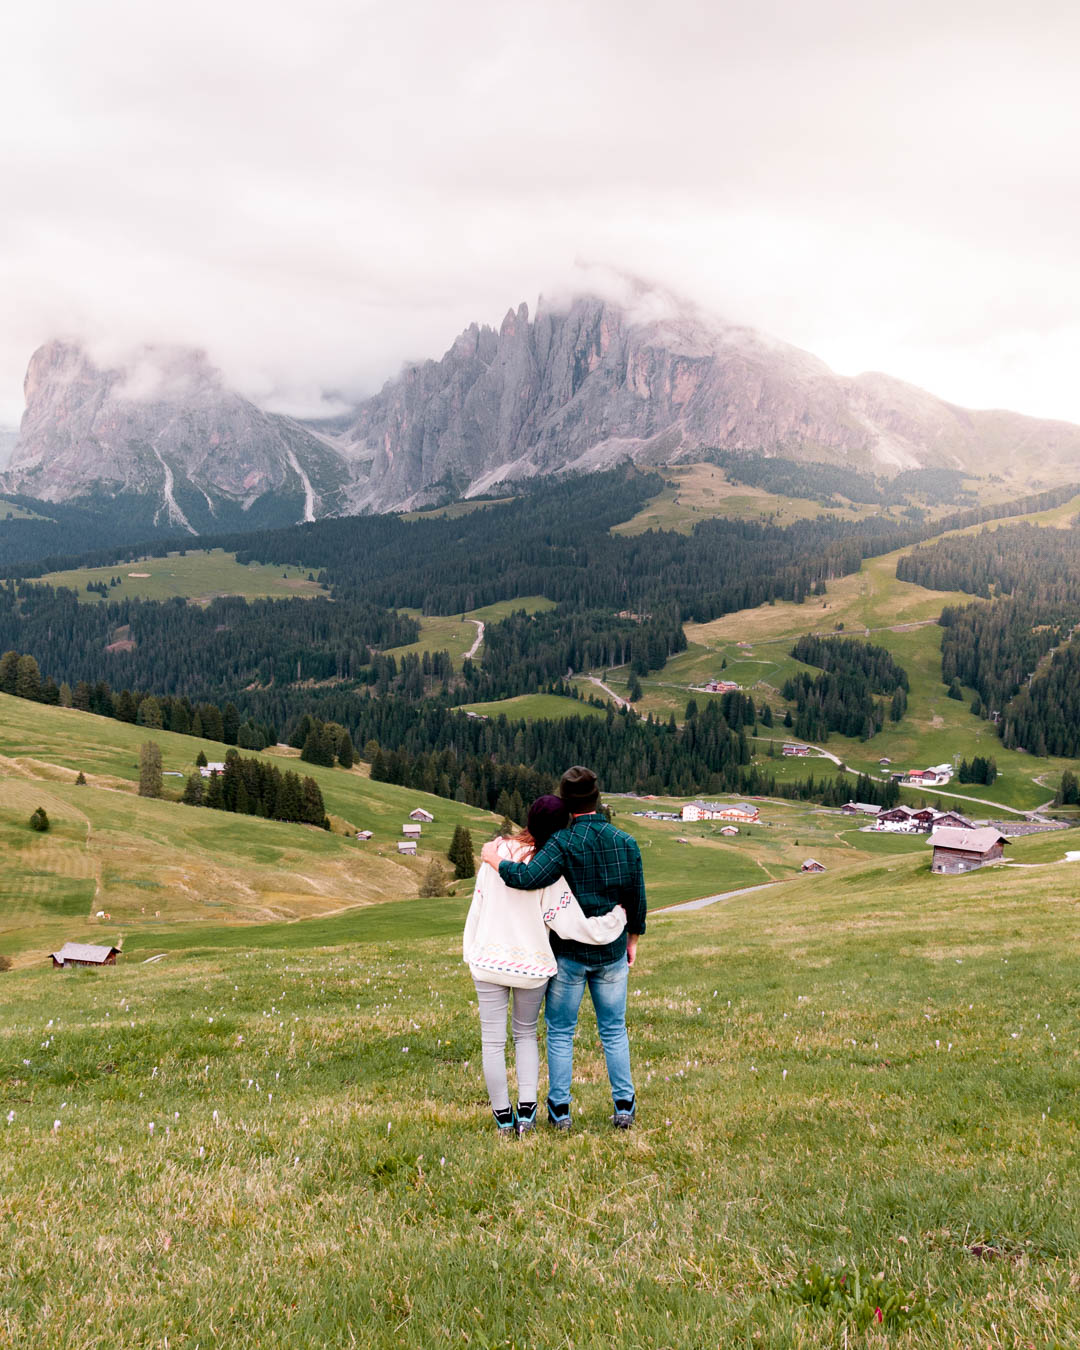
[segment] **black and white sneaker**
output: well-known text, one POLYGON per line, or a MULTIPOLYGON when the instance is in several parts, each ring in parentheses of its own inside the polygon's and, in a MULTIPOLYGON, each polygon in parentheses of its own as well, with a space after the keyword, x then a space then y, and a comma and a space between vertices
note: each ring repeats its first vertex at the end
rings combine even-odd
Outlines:
POLYGON ((548 1100, 547 1107, 548 1123, 556 1130, 567 1132, 571 1129, 571 1114, 569 1105, 555 1106, 548 1100))
POLYGON ((622 1130, 629 1130, 634 1123, 636 1115, 636 1097, 628 1100, 615 1100, 612 1121, 614 1128, 622 1130))
POLYGON ((537 1102, 519 1102, 517 1110, 517 1135, 521 1137, 535 1130, 537 1110, 537 1102))
POLYGON ((502 1110, 491 1109, 496 1124, 499 1137, 509 1139, 515 1137, 517 1121, 512 1106, 502 1110))

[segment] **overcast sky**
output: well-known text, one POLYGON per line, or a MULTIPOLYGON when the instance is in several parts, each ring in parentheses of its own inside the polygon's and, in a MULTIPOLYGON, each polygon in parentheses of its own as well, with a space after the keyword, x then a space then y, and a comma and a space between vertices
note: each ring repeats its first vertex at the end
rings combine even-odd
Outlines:
POLYGON ((1080 10, 1064 2, 834 0, 398 0, 193 0, 174 6, 104 0, 40 0, 4 7, 0 28, 0 423, 18 421, 27 356, 50 335, 83 336, 114 350, 144 340, 201 344, 241 388, 273 406, 312 411, 328 389, 354 397, 376 387, 406 360, 439 354, 470 319, 497 323, 509 305, 572 286, 580 262, 615 266, 679 289, 707 307, 810 349, 844 373, 883 369, 959 402, 1080 420, 1080 80, 1080 10))

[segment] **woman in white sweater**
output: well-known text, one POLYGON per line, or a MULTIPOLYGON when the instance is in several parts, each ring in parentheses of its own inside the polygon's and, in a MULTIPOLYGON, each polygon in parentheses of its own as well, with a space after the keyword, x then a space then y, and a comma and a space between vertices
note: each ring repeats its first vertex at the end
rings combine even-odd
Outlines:
MULTIPOLYGON (((548 982, 557 969, 548 938, 548 928, 565 938, 602 946, 616 939, 626 924, 625 911, 618 907, 609 914, 587 919, 564 878, 536 892, 508 888, 493 867, 480 867, 463 939, 463 956, 473 975, 481 1020, 482 1064, 493 1115, 500 1135, 524 1134, 535 1126, 539 1070, 537 1023, 548 982), (512 1027, 518 1083, 519 1102, 516 1114, 510 1104, 505 1056, 507 1011, 513 991, 512 1027)), ((500 840, 500 853, 510 861, 528 861, 570 818, 560 797, 548 795, 538 798, 529 809, 526 830, 511 839, 500 840)))

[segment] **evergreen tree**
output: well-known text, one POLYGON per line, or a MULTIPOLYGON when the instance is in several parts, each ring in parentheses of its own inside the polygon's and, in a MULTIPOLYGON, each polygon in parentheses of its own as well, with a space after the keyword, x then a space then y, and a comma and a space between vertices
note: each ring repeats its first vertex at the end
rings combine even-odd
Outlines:
POLYGON ((186 804, 193 806, 203 806, 205 794, 205 786, 204 781, 200 773, 196 772, 189 776, 186 782, 182 800, 186 804))
POLYGON ((15 694, 21 698, 34 701, 39 701, 41 697, 41 679, 38 664, 33 656, 28 654, 19 657, 17 661, 15 694))
POLYGON ((50 828, 50 821, 44 808, 39 806, 32 814, 29 821, 30 828, 37 832, 47 832, 50 828))
POLYGON ((498 835, 504 838, 511 838, 516 832, 516 828, 511 820, 504 814, 500 823, 498 831, 498 835))
POLYGON ((161 708, 156 698, 148 696, 139 701, 136 719, 137 724, 152 729, 161 729, 163 724, 161 708))
POLYGON ((351 769, 355 761, 355 754, 353 744, 349 732, 345 730, 339 743, 338 750, 338 762, 342 768, 351 769))
POLYGON ((627 698, 629 702, 634 703, 639 701, 642 697, 642 687, 639 679, 636 673, 632 673, 628 685, 627 698))
POLYGON ((59 693, 59 706, 70 709, 73 705, 73 697, 71 688, 66 681, 61 683, 59 693))
POLYGON ((447 856, 448 860, 456 866, 461 846, 463 829, 462 825, 457 825, 454 830, 449 848, 448 847, 447 856))
POLYGON ((197 767, 206 767, 208 764, 208 760, 204 751, 201 748, 196 756, 195 763, 197 767))
POLYGON ((161 750, 155 742, 145 742, 140 748, 140 772, 138 794, 143 797, 161 798, 163 785, 161 750))
POLYGON ((466 827, 460 827, 462 832, 457 856, 455 860, 454 879, 464 879, 474 876, 476 871, 474 853, 471 833, 466 827))
POLYGON ((15 650, 8 650, 0 658, 0 692, 12 695, 16 695, 16 685, 19 656, 15 650))
POLYGON ((206 786, 204 797, 204 804, 207 808, 220 810, 224 809, 224 790, 222 776, 217 770, 212 770, 209 780, 205 780, 206 786))
POLYGON ((75 785, 86 785, 87 781, 84 772, 80 770, 75 781, 75 785))

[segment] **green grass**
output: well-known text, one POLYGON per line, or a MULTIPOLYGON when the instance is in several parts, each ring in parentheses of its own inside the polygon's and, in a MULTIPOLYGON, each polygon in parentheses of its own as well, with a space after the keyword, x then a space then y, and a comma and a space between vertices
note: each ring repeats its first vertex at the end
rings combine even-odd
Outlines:
MULTIPOLYGON (((530 613, 539 613, 553 608, 555 603, 542 596, 532 596, 498 602, 454 616, 425 616, 419 610, 405 608, 400 611, 420 621, 421 633, 416 642, 387 650, 387 654, 392 655, 399 660, 406 655, 419 655, 426 651, 448 651, 456 665, 472 649, 478 634, 477 621, 487 624, 497 622, 520 610, 530 613)), ((482 644, 475 659, 482 662, 483 652, 482 644)))
POLYGON ((309 579, 308 569, 255 563, 240 565, 233 554, 214 549, 189 551, 183 556, 173 553, 164 558, 146 558, 136 562, 96 568, 82 568, 48 574, 40 579, 46 584, 74 589, 83 602, 98 603, 105 597, 85 589, 89 582, 104 582, 107 586, 113 577, 121 577, 120 584, 108 590, 107 599, 134 597, 156 600, 184 597, 202 605, 220 596, 240 596, 248 599, 306 597, 326 594, 325 589, 309 579))
POLYGON ((755 1346, 778 1350, 893 1343, 912 1349, 1074 1345, 1080 1337, 1077 1252, 1080 1248, 1080 968, 1074 942, 1080 864, 934 879, 918 857, 879 860, 842 876, 809 878, 693 913, 653 917, 630 982, 629 1016, 640 1112, 634 1132, 615 1136, 592 1013, 585 1009, 576 1048, 575 1131, 502 1146, 494 1139, 482 1085, 474 990, 460 959, 461 902, 418 902, 289 925, 172 935, 162 961, 141 964, 155 943, 134 937, 116 970, 66 976, 43 967, 0 975, 0 1213, 8 1278, 0 1283, 0 1320, 7 1346, 97 1350, 134 1345, 247 1348, 432 1345, 581 1348, 755 1346), (928 1310, 902 1331, 862 1332, 844 1315, 807 1306, 793 1286, 812 1267, 860 1267, 923 1296, 928 1310))
POLYGON ((489 717, 504 715, 509 719, 541 720, 561 720, 572 717, 606 716, 604 710, 583 700, 548 694, 533 694, 514 697, 492 702, 463 705, 465 710, 489 717))
POLYGON ((783 526, 826 513, 848 520, 856 520, 881 511, 878 507, 849 503, 831 507, 817 501, 774 494, 745 484, 730 482, 722 469, 710 464, 690 464, 664 467, 665 488, 629 520, 613 527, 612 533, 631 536, 653 529, 689 533, 700 520, 718 517, 759 520, 783 526))
POLYGON ((0 496, 0 530, 5 520, 44 520, 49 518, 0 496))
MULTIPOLYGON (((0 942, 3 950, 29 958, 65 938, 87 939, 107 925, 110 936, 163 926, 305 918, 343 909, 414 897, 432 855, 443 860, 456 824, 468 826, 479 844, 497 823, 487 812, 396 786, 372 782, 360 768, 349 771, 302 764, 294 753, 263 752, 282 768, 293 768, 318 780, 335 832, 186 807, 175 800, 152 801, 136 797, 139 745, 151 738, 161 747, 164 769, 190 775, 200 748, 210 760, 223 759, 226 747, 214 742, 149 730, 67 709, 49 708, 0 694, 0 842, 5 864, 0 882, 0 942), (417 805, 427 806, 436 820, 424 826, 416 859, 400 857, 395 850, 402 824, 417 805), (46 808, 53 827, 43 836, 29 830, 29 815, 40 804, 46 808), (352 836, 358 828, 375 831, 373 840, 360 844, 352 836), (85 787, 73 782, 79 770, 87 776, 85 787), (91 919, 100 910, 111 916, 106 922, 91 919)), ((184 778, 167 777, 165 793, 178 798, 184 778)))

